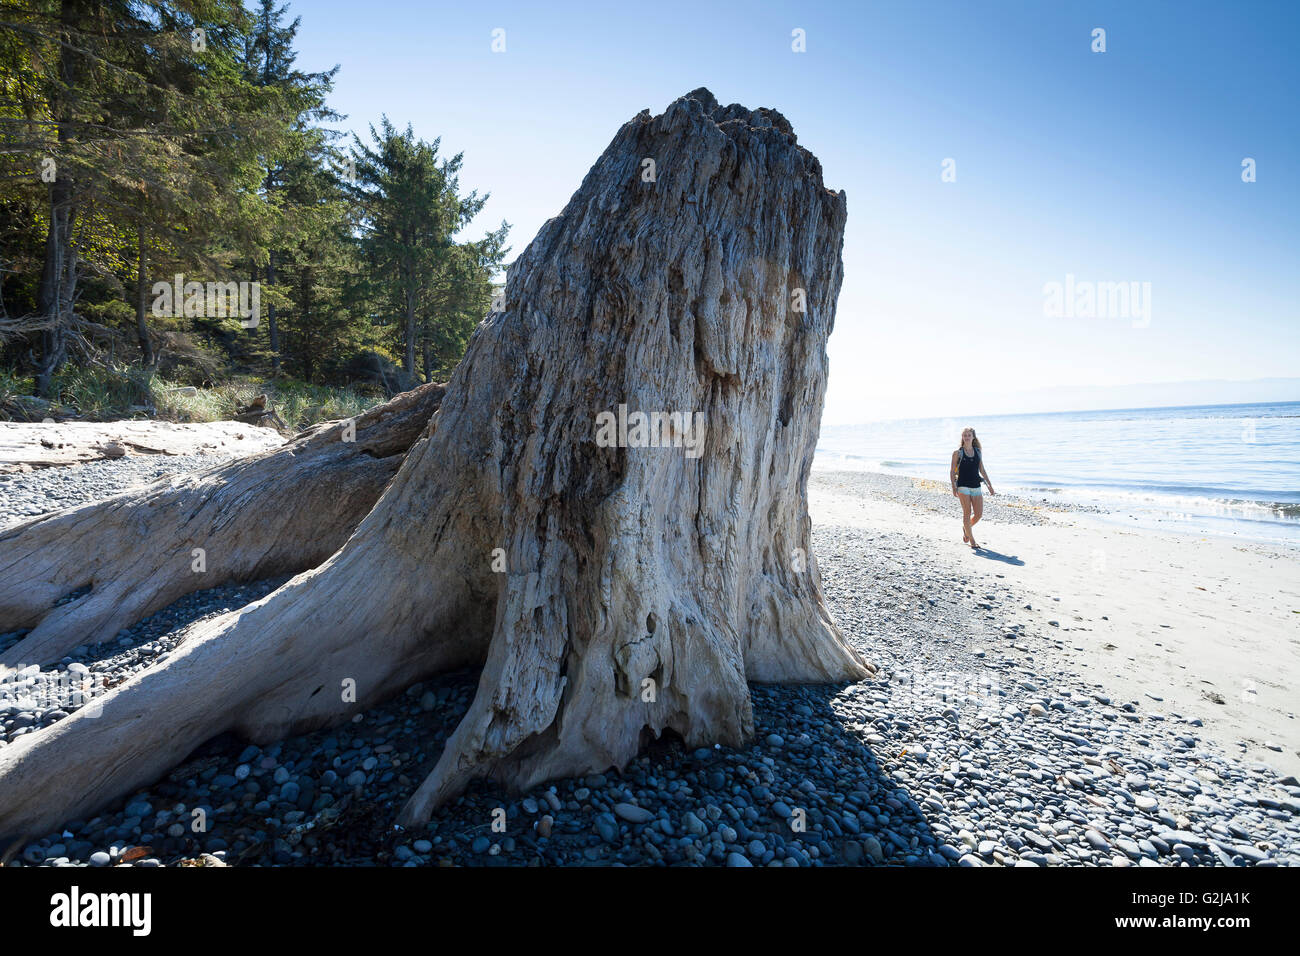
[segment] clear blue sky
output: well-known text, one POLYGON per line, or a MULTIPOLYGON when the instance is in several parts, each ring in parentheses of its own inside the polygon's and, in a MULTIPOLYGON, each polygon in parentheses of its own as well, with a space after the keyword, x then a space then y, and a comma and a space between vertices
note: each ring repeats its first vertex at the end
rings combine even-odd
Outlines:
POLYGON ((1300 376, 1300 2, 813 2, 495 3, 298 0, 300 66, 306 70, 341 65, 332 104, 349 117, 341 127, 363 131, 382 114, 465 157, 462 184, 493 194, 471 235, 507 219, 517 255, 547 218, 558 213, 619 126, 645 107, 657 113, 683 92, 705 85, 722 101, 778 108, 822 161, 828 186, 848 191, 845 276, 833 338, 826 423, 979 411, 983 396, 1047 387, 1300 376), (1043 286, 1068 274, 1080 280, 1150 282, 1150 321, 1046 317, 1043 286), (1240 180, 1244 157, 1257 160, 1257 182, 1240 180), (1092 52, 1092 30, 1106 29, 1106 53, 1092 52), (805 30, 807 53, 790 50, 795 27, 805 30), (945 158, 956 160, 956 182, 940 181, 945 158), (490 50, 495 28, 505 29, 505 53, 490 50))

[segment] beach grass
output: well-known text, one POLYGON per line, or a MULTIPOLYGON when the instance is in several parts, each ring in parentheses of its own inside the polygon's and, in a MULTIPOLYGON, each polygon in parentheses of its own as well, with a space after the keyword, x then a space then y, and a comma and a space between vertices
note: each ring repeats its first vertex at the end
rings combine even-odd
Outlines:
MULTIPOLYGON (((266 379, 247 377, 208 387, 187 385, 138 368, 67 367, 54 377, 54 396, 48 412, 60 419, 69 416, 88 421, 106 421, 135 418, 149 418, 180 423, 195 423, 228 420, 263 393, 288 430, 295 431, 323 421, 351 418, 384 401, 381 395, 346 387, 316 385, 285 377, 266 379)), ((0 408, 13 401, 30 400, 35 388, 34 379, 0 369, 0 408)))
POLYGON ((158 418, 178 422, 203 422, 231 419, 238 408, 245 406, 261 394, 266 394, 271 405, 290 430, 302 429, 318 422, 354 417, 381 402, 382 398, 346 388, 313 385, 290 379, 265 380, 243 379, 209 388, 189 387, 154 379, 150 386, 158 418))

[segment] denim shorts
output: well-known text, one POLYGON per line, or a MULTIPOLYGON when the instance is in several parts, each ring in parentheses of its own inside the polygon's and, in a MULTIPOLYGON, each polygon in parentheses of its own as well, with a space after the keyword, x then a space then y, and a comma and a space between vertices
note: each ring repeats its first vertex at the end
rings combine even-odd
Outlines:
POLYGON ((969 487, 959 486, 957 490, 960 493, 970 496, 982 496, 982 488, 978 487, 969 487))

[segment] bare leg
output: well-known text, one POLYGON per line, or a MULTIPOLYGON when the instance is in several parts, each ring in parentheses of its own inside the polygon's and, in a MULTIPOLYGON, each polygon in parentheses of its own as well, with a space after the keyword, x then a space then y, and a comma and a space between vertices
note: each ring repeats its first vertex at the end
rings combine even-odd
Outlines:
MULTIPOLYGON (((971 503, 972 509, 972 516, 969 524, 971 528, 981 519, 983 506, 981 496, 967 496, 971 503)), ((972 530, 969 537, 969 542, 972 548, 979 549, 979 544, 975 541, 972 530)))
POLYGON ((978 498, 968 495, 962 494, 964 520, 963 520, 965 536, 967 542, 974 550, 980 547, 973 534, 973 529, 972 512, 980 506, 978 498))

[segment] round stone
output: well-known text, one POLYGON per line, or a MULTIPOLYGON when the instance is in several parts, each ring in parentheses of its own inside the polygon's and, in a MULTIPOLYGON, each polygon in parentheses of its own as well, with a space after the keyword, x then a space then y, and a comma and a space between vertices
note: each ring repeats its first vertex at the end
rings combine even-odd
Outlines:
POLYGON ((616 815, 629 823, 638 824, 647 823, 655 818, 655 814, 647 809, 626 803, 618 803, 613 808, 616 815))
POLYGON ((614 843, 618 838, 618 828, 616 822, 607 814, 603 814, 595 818, 594 825, 595 829, 599 836, 607 843, 614 843))

